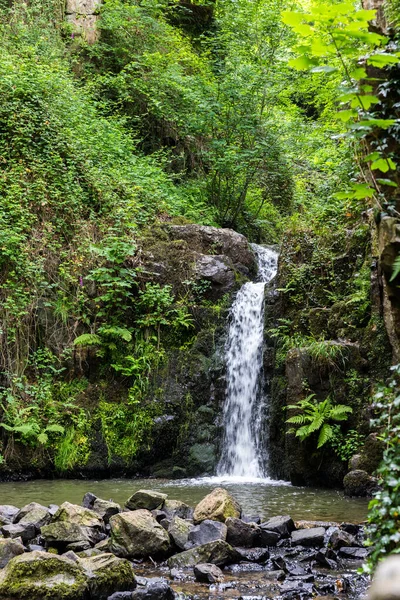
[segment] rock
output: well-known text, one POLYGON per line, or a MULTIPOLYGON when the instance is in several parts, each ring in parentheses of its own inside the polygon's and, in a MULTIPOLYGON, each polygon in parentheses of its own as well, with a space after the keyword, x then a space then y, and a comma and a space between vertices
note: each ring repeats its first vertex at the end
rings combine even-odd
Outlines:
POLYGON ((137 490, 128 500, 125 505, 127 509, 132 510, 145 509, 149 511, 156 509, 162 506, 164 502, 167 498, 167 495, 165 494, 150 490, 137 490))
POLYGON ((352 535, 353 536, 357 536, 360 532, 362 530, 362 526, 360 525, 355 524, 351 523, 344 523, 340 524, 340 529, 352 535))
POLYGON ((366 471, 360 470, 355 470, 350 472, 343 478, 344 491, 345 495, 349 496, 364 497, 370 497, 378 488, 378 483, 377 479, 368 474, 366 471))
POLYGON ((306 529, 293 531, 291 535, 291 541, 293 546, 300 545, 308 547, 320 547, 323 545, 325 533, 325 529, 322 527, 318 527, 316 528, 306 529))
POLYGON ((92 509, 94 503, 97 498, 97 496, 90 492, 87 492, 84 496, 82 502, 82 507, 90 509, 92 509))
POLYGON ((65 548, 80 551, 88 548, 104 539, 105 535, 96 528, 80 526, 76 523, 62 522, 54 522, 41 528, 41 532, 46 542, 47 546, 53 546, 61 549, 65 548))
POLYGON ((25 550, 23 545, 19 542, 13 539, 0 539, 0 569, 5 567, 11 559, 18 555, 23 554, 25 550))
POLYGON ((329 549, 320 549, 315 555, 315 561, 321 566, 325 568, 336 570, 338 566, 337 561, 337 557, 333 550, 329 549))
POLYGON ((27 550, 30 552, 37 551, 46 552, 47 550, 42 546, 38 544, 28 544, 27 546, 27 550))
POLYGON ((339 527, 339 524, 337 522, 317 521, 310 521, 302 520, 300 521, 296 521, 295 524, 295 528, 298 529, 309 529, 319 527, 323 527, 327 529, 331 527, 339 527))
POLYGON ((287 564, 285 560, 282 556, 277 556, 272 559, 272 564, 274 568, 274 569, 281 570, 285 573, 288 573, 287 564))
POLYGON ((104 527, 99 515, 92 510, 68 502, 64 502, 59 508, 52 519, 52 523, 59 522, 64 522, 73 523, 83 527, 94 528, 103 531, 104 527))
POLYGON ((136 585, 135 577, 132 565, 128 560, 115 557, 113 554, 108 553, 88 558, 79 559, 79 564, 85 573, 88 579, 88 584, 91 597, 97 600, 106 600, 111 593, 116 592, 131 591, 135 589, 136 585))
POLYGON ((107 600, 132 600, 132 592, 117 592, 109 596, 107 600))
POLYGON ((368 549, 364 548, 356 547, 341 547, 339 551, 339 556, 340 556, 344 558, 358 560, 364 560, 368 555, 368 549))
POLYGON ((280 534, 274 531, 271 531, 262 526, 260 529, 259 541, 259 545, 262 547, 271 547, 276 546, 280 539, 280 534))
POLYGON ((132 595, 132 600, 175 600, 175 593, 166 581, 160 578, 155 578, 147 580, 147 584, 143 589, 138 588, 132 595))
POLYGON ((391 555, 380 562, 376 570, 369 592, 368 599, 371 600, 400 600, 400 557, 397 555, 391 555))
POLYGON ((214 288, 218 288, 221 294, 226 293, 234 289, 236 280, 234 267, 229 258, 223 255, 217 255, 211 256, 207 255, 197 254, 195 260, 195 272, 198 279, 202 279, 210 282, 214 288))
POLYGON ((175 516, 169 524, 167 530, 175 546, 181 550, 184 550, 186 545, 188 542, 188 537, 193 525, 187 521, 179 517, 175 516))
POLYGON ((261 527, 266 530, 271 531, 278 533, 282 537, 290 537, 291 532, 295 530, 294 522, 290 516, 277 516, 271 518, 266 522, 261 524, 261 527))
POLYGON ((261 524, 261 517, 258 515, 253 515, 255 516, 250 515, 246 515, 242 514, 240 519, 246 523, 254 523, 258 525, 261 524))
POLYGON ((54 516, 59 509, 59 506, 55 504, 50 504, 48 508, 49 511, 52 516, 54 516))
POLYGON ((19 511, 20 510, 16 507, 11 505, 0 505, 0 526, 13 523, 14 518, 19 511))
POLYGON ((229 517, 240 518, 241 510, 240 506, 234 498, 223 488, 216 488, 201 501, 195 508, 193 517, 196 524, 207 519, 223 522, 229 517))
POLYGON ((249 548, 257 546, 260 535, 260 528, 254 523, 247 523, 240 519, 229 517, 226 521, 227 533, 226 538, 227 542, 233 546, 247 547, 249 548))
POLYGON ((52 517, 50 513, 48 508, 37 503, 33 502, 23 507, 16 515, 15 514, 14 523, 19 523, 22 525, 29 524, 33 524, 38 530, 44 525, 48 524, 52 517))
POLYGON ((6 538, 21 538, 24 543, 26 543, 35 538, 36 534, 36 527, 32 524, 8 524, 1 527, 1 531, 6 538))
POLYGON ((205 520, 198 525, 192 527, 188 535, 188 540, 186 549, 201 545, 218 540, 222 540, 225 541, 227 537, 227 526, 223 523, 217 521, 205 520))
POLYGON ((344 531, 337 530, 333 532, 329 539, 329 545, 333 550, 337 550, 344 546, 348 547, 352 547, 357 546, 356 540, 353 536, 348 533, 344 531))
POLYGON ((62 556, 71 560, 74 562, 79 563, 79 557, 76 553, 71 550, 70 550, 66 552, 62 555, 62 556))
POLYGON ((166 499, 163 505, 163 512, 169 517, 178 517, 185 520, 192 520, 193 516, 194 509, 183 502, 178 500, 174 500, 166 499))
POLYGON ((93 504, 93 511, 97 513, 104 521, 107 524, 112 516, 121 512, 121 508, 119 504, 113 502, 100 499, 96 498, 93 504))
POLYGON ((226 542, 221 540, 218 540, 187 550, 168 559, 168 566, 171 568, 178 568, 193 567, 197 564, 202 563, 210 563, 222 566, 233 562, 237 559, 237 555, 233 548, 226 542))
POLYGON ((170 541, 168 533, 162 527, 154 518, 150 512, 142 509, 118 514, 110 518, 111 534, 110 549, 119 556, 135 558, 138 557, 155 557, 164 555, 170 550, 170 541))
POLYGON ((235 547, 235 550, 238 556, 238 560, 242 561, 257 562, 264 562, 269 559, 270 555, 269 551, 264 548, 249 548, 235 547))
POLYGON ((36 551, 13 558, 0 573, 0 600, 7 600, 82 600, 86 599, 87 583, 87 577, 79 566, 70 559, 51 554, 36 551))
POLYGON ((218 583, 223 581, 224 577, 221 569, 214 564, 205 563, 201 563, 197 565, 193 569, 196 580, 203 583, 218 583))
POLYGON ((283 598, 294 599, 294 598, 299 599, 307 598, 312 596, 314 591, 314 587, 312 583, 305 583, 301 581, 295 580, 289 580, 280 585, 280 590, 283 598))

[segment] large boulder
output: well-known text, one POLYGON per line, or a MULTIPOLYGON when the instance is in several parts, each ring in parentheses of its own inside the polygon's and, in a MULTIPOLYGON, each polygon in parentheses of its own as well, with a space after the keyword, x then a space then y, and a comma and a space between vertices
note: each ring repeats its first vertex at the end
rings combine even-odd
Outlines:
POLYGON ((24 547, 19 541, 12 539, 0 539, 0 569, 5 567, 11 559, 15 557, 24 553, 24 547))
POLYGON ((96 498, 93 503, 93 511, 97 513, 104 521, 104 522, 108 524, 110 517, 121 512, 121 508, 119 504, 111 501, 107 501, 99 498, 96 498))
POLYGON ((11 524, 5 525, 1 527, 1 531, 4 537, 16 539, 17 538, 21 538, 24 543, 26 543, 35 538, 37 531, 33 524, 27 523, 29 524, 11 524))
POLYGON ((167 498, 167 494, 165 494, 151 490, 139 490, 130 497, 126 503, 126 509, 132 510, 145 509, 149 511, 156 509, 162 506, 164 502, 167 498))
POLYGON ((225 579, 221 570, 221 569, 214 564, 202 563, 204 564, 199 564, 194 567, 194 575, 196 580, 203 583, 216 583, 221 582, 225 579))
POLYGON ((370 497, 378 488, 378 480, 370 475, 365 471, 359 469, 351 471, 344 477, 343 481, 344 491, 345 495, 355 497, 370 497))
POLYGON ((16 515, 19 511, 20 510, 16 507, 12 505, 0 505, 0 526, 12 523, 16 515))
POLYGON ((278 533, 281 537, 290 537, 291 532, 295 530, 294 520, 288 515, 286 516, 276 516, 271 518, 267 521, 261 524, 261 527, 266 530, 278 533))
POLYGON ((110 594, 114 592, 134 590, 136 586, 135 575, 131 564, 127 559, 118 558, 110 553, 106 553, 95 556, 79 559, 78 565, 82 568, 88 579, 88 585, 91 597, 97 600, 106 600, 110 594))
POLYGON ((117 556, 133 558, 146 557, 156 557, 164 555, 170 550, 170 539, 168 534, 149 511, 142 509, 113 515, 110 520, 111 534, 110 548, 117 556))
POLYGON ((397 555, 392 555, 383 560, 377 567, 369 592, 368 599, 371 600, 400 600, 400 557, 397 555))
POLYGON ((14 523, 20 523, 21 525, 28 524, 33 524, 38 530, 44 525, 49 523, 51 519, 51 515, 48 508, 35 502, 31 502, 31 503, 25 506, 16 514, 14 519, 14 523))
POLYGON ((224 522, 230 517, 240 518, 241 512, 241 508, 237 501, 223 488, 216 488, 202 500, 200 502, 195 508, 193 517, 195 523, 199 523, 207 519, 224 522))
POLYGON ((101 541, 105 538, 104 527, 102 519, 94 511, 80 506, 66 502, 61 505, 52 518, 50 524, 46 525, 41 528, 41 533, 45 540, 48 546, 54 546, 60 549, 82 550, 101 541))
POLYGON ((191 523, 179 517, 175 516, 170 523, 167 530, 169 534, 171 539, 177 548, 184 550, 186 545, 188 542, 188 537, 190 532, 193 527, 191 523))
POLYGON ((245 547, 249 547, 249 548, 257 546, 260 535, 260 528, 254 523, 246 523, 240 519, 229 517, 225 523, 227 527, 227 536, 226 538, 227 542, 233 546, 245 547))
POLYGON ((185 551, 175 555, 168 559, 168 566, 171 568, 178 568, 193 567, 200 563, 210 563, 222 566, 236 561, 237 555, 235 551, 226 541, 218 540, 185 551))
POLYGON ((36 551, 13 558, 0 573, 0 600, 85 600, 88 582, 87 577, 79 566, 73 561, 67 558, 41 552, 36 551))
POLYGON ((227 528, 225 524, 218 521, 204 520, 200 524, 193 527, 188 534, 187 549, 197 546, 203 545, 212 541, 221 540, 225 541, 227 537, 227 528))

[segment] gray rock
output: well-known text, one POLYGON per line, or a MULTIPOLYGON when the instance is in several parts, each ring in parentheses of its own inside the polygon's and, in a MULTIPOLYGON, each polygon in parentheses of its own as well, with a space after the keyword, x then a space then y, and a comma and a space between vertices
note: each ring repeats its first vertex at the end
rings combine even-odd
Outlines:
POLYGON ((369 592, 368 599, 371 600, 400 600, 400 557, 397 555, 392 555, 380 562, 376 570, 369 592))
POLYGON ((260 531, 258 540, 261 547, 271 547, 276 546, 281 538, 280 534, 277 532, 269 530, 262 526, 259 531, 260 531))
POLYGON ((132 600, 175 600, 175 593, 166 581, 159 578, 155 578, 147 580, 147 585, 143 588, 139 588, 133 592, 132 596, 132 600))
POLYGON ((235 288, 235 273, 233 264, 228 257, 223 255, 213 256, 198 254, 195 261, 195 271, 198 278, 210 281, 214 287, 218 287, 221 293, 225 293, 235 288))
POLYGON ((240 519, 246 523, 254 523, 258 525, 262 524, 261 523, 261 517, 258 515, 253 515, 255 516, 242 514, 240 519))
POLYGON ((25 599, 34 600, 41 600, 45 598, 53 600, 82 600, 86 597, 88 581, 87 577, 79 566, 74 562, 66 558, 51 554, 36 551, 23 554, 12 559, 0 573, 0 600, 21 600, 25 599))
POLYGON ((365 470, 353 470, 346 475, 343 480, 344 491, 345 495, 353 497, 370 497, 378 488, 378 480, 370 475, 365 470))
POLYGON ((94 503, 97 498, 97 496, 90 492, 87 492, 84 496, 82 502, 82 507, 90 509, 92 509, 94 503))
POLYGON ((264 562, 269 559, 270 555, 269 551, 265 548, 250 548, 234 547, 240 561, 257 562, 264 562))
POLYGON ((16 507, 12 505, 0 505, 0 526, 13 523, 14 518, 19 511, 20 510, 16 507))
POLYGON ((226 520, 227 533, 226 538, 227 542, 233 546, 247 547, 249 548, 257 546, 260 536, 260 528, 254 523, 247 523, 240 519, 231 517, 226 520))
POLYGON ((227 526, 223 523, 207 519, 201 522, 199 525, 192 527, 188 535, 188 539, 186 549, 187 549, 206 544, 217 540, 221 540, 225 541, 227 537, 227 526))
POLYGON ((178 517, 185 520, 189 520, 193 519, 194 509, 183 502, 177 500, 165 499, 162 510, 164 511, 167 517, 178 517))
POLYGON ((48 508, 39 504, 35 502, 33 502, 23 507, 16 515, 15 514, 14 523, 19 523, 22 525, 29 524, 33 524, 38 530, 44 525, 48 524, 52 517, 48 508))
POLYGON ((329 545, 333 550, 337 550, 344 546, 347 547, 353 547, 358 545, 354 537, 350 534, 344 531, 337 530, 333 532, 329 539, 329 545))
POLYGON ((62 555, 62 556, 71 560, 76 563, 79 563, 79 559, 80 560, 77 554, 71 550, 68 551, 62 555))
POLYGON ((8 524, 1 527, 1 531, 5 538, 21 538, 24 543, 26 543, 35 538, 36 534, 36 527, 32 524, 8 524))
POLYGON ((44 547, 39 544, 32 544, 32 543, 27 545, 27 548, 29 552, 38 551, 45 552, 47 551, 45 547, 44 547))
POLYGON ((214 564, 204 563, 200 563, 193 568, 194 574, 196 580, 203 583, 218 583, 223 581, 224 577, 221 569, 214 564))
POLYGON ((60 549, 66 548, 78 551, 86 549, 103 540, 106 535, 97 528, 87 527, 81 526, 75 523, 64 522, 63 521, 51 523, 41 528, 41 532, 48 546, 54 546, 60 549))
POLYGON ((12 539, 0 539, 0 568, 4 568, 9 561, 16 556, 23 554, 25 550, 22 544, 16 540, 12 539))
POLYGON ((156 557, 164 555, 170 550, 170 539, 168 534, 158 522, 154 518, 150 512, 146 510, 135 510, 114 515, 110 520, 111 534, 110 549, 117 555, 123 557, 135 558, 152 556, 156 557))
POLYGON ((168 566, 171 568, 178 568, 193 567, 197 564, 202 563, 212 563, 221 566, 235 562, 238 556, 232 547, 227 542, 220 540, 218 540, 187 550, 168 559, 168 566))
POLYGON ((96 498, 93 504, 93 511, 97 513, 107 524, 112 516, 121 512, 121 508, 119 504, 109 501, 103 500, 99 498, 96 498))
POLYGON ((350 559, 359 560, 364 560, 368 555, 368 549, 364 548, 356 547, 341 547, 338 553, 341 557, 350 559))
POLYGON ((291 533, 295 528, 293 520, 290 516, 277 516, 271 518, 267 521, 261 524, 261 526, 263 529, 277 533, 282 537, 289 537, 291 533))
POLYGON ((164 502, 167 498, 167 495, 165 494, 150 490, 139 490, 133 494, 126 503, 126 509, 132 510, 145 509, 149 511, 156 509, 162 506, 164 502))
POLYGON ((107 600, 132 600, 132 592, 117 592, 109 596, 107 600))
POLYGON ((315 555, 315 561, 321 566, 332 570, 337 569, 338 566, 337 561, 337 557, 333 550, 329 549, 320 549, 315 555))
POLYGON ((175 546, 181 550, 184 550, 187 543, 189 534, 193 526, 190 522, 184 520, 179 517, 175 516, 169 524, 167 530, 175 546))
POLYGON ((193 518, 196 524, 208 519, 216 521, 225 522, 227 518, 231 517, 240 518, 241 508, 239 504, 229 492, 223 488, 215 488, 204 498, 196 505, 193 518))
POLYGON ((291 541, 293 546, 300 545, 308 547, 320 547, 323 545, 325 533, 325 529, 322 527, 313 528, 293 531, 291 535, 291 541))

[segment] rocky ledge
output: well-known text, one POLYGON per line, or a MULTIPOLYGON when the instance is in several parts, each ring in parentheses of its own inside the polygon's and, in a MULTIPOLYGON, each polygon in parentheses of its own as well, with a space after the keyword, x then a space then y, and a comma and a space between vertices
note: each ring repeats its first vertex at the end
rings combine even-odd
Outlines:
POLYGON ((258 516, 243 514, 240 505, 225 489, 216 488, 193 509, 181 501, 169 499, 166 494, 141 489, 134 493, 123 508, 114 502, 103 500, 90 493, 85 494, 81 507, 65 501, 61 506, 46 507, 34 502, 20 509, 7 505, 0 506, 0 600, 157 600, 248 597, 253 600, 274 597, 287 600, 340 594, 343 599, 366 588, 366 578, 357 574, 357 568, 367 555, 362 524, 300 521, 295 523, 290 516, 276 516, 263 523, 258 516))

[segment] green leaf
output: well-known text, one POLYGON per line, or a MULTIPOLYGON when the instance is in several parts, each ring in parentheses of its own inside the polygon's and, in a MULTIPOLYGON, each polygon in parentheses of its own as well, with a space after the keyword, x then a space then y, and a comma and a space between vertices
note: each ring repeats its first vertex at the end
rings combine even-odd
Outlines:
POLYGON ((65 429, 64 427, 58 424, 49 424, 45 429, 45 431, 49 432, 60 433, 64 433, 65 429))
POLYGON ((288 61, 289 66, 297 70, 308 70, 311 66, 315 65, 315 61, 305 56, 302 56, 295 59, 292 59, 288 61))
POLYGON ((358 116, 358 112, 356 110, 352 109, 346 109, 348 110, 343 110, 338 112, 337 114, 338 116, 342 122, 346 122, 353 118, 355 118, 358 116))
POLYGON ((378 99, 375 95, 371 95, 365 94, 367 95, 358 96, 354 98, 351 102, 351 107, 354 108, 360 107, 364 110, 369 110, 369 109, 372 105, 380 102, 379 97, 378 99))
POLYGON ((398 186, 399 185, 395 182, 389 179, 383 179, 379 178, 376 180, 379 184, 383 185, 397 188, 398 186))
POLYGON ((392 276, 391 274, 390 282, 394 280, 399 275, 400 271, 400 254, 399 257, 398 255, 394 261, 393 266, 393 267, 392 276))
POLYGON ((371 170, 379 170, 384 173, 388 172, 390 170, 394 170, 396 169, 396 165, 392 159, 388 158, 387 159, 383 158, 380 158, 371 163, 371 167, 370 165, 371 170))
POLYGON ((320 433, 319 433, 317 449, 321 448, 324 445, 333 437, 334 433, 334 432, 331 426, 327 423, 325 423, 321 429, 320 433))
POLYGON ((37 438, 38 442, 44 445, 45 444, 48 442, 48 437, 46 433, 45 432, 41 432, 38 436, 37 438))
POLYGON ((97 334, 83 334, 74 339, 74 343, 73 341, 74 346, 85 346, 100 345, 102 340, 101 339, 97 334))
POLYGON ((318 65, 320 66, 313 67, 310 72, 313 73, 329 73, 336 72, 338 69, 335 67, 327 65, 318 65))
POLYGON ((389 65, 394 65, 398 63, 400 59, 398 54, 380 53, 376 53, 367 58, 367 64, 377 67, 382 68, 389 65))
POLYGON ((369 119, 358 121, 358 125, 364 126, 362 125, 378 127, 383 129, 387 129, 396 123, 396 119, 385 119, 367 118, 369 119))

